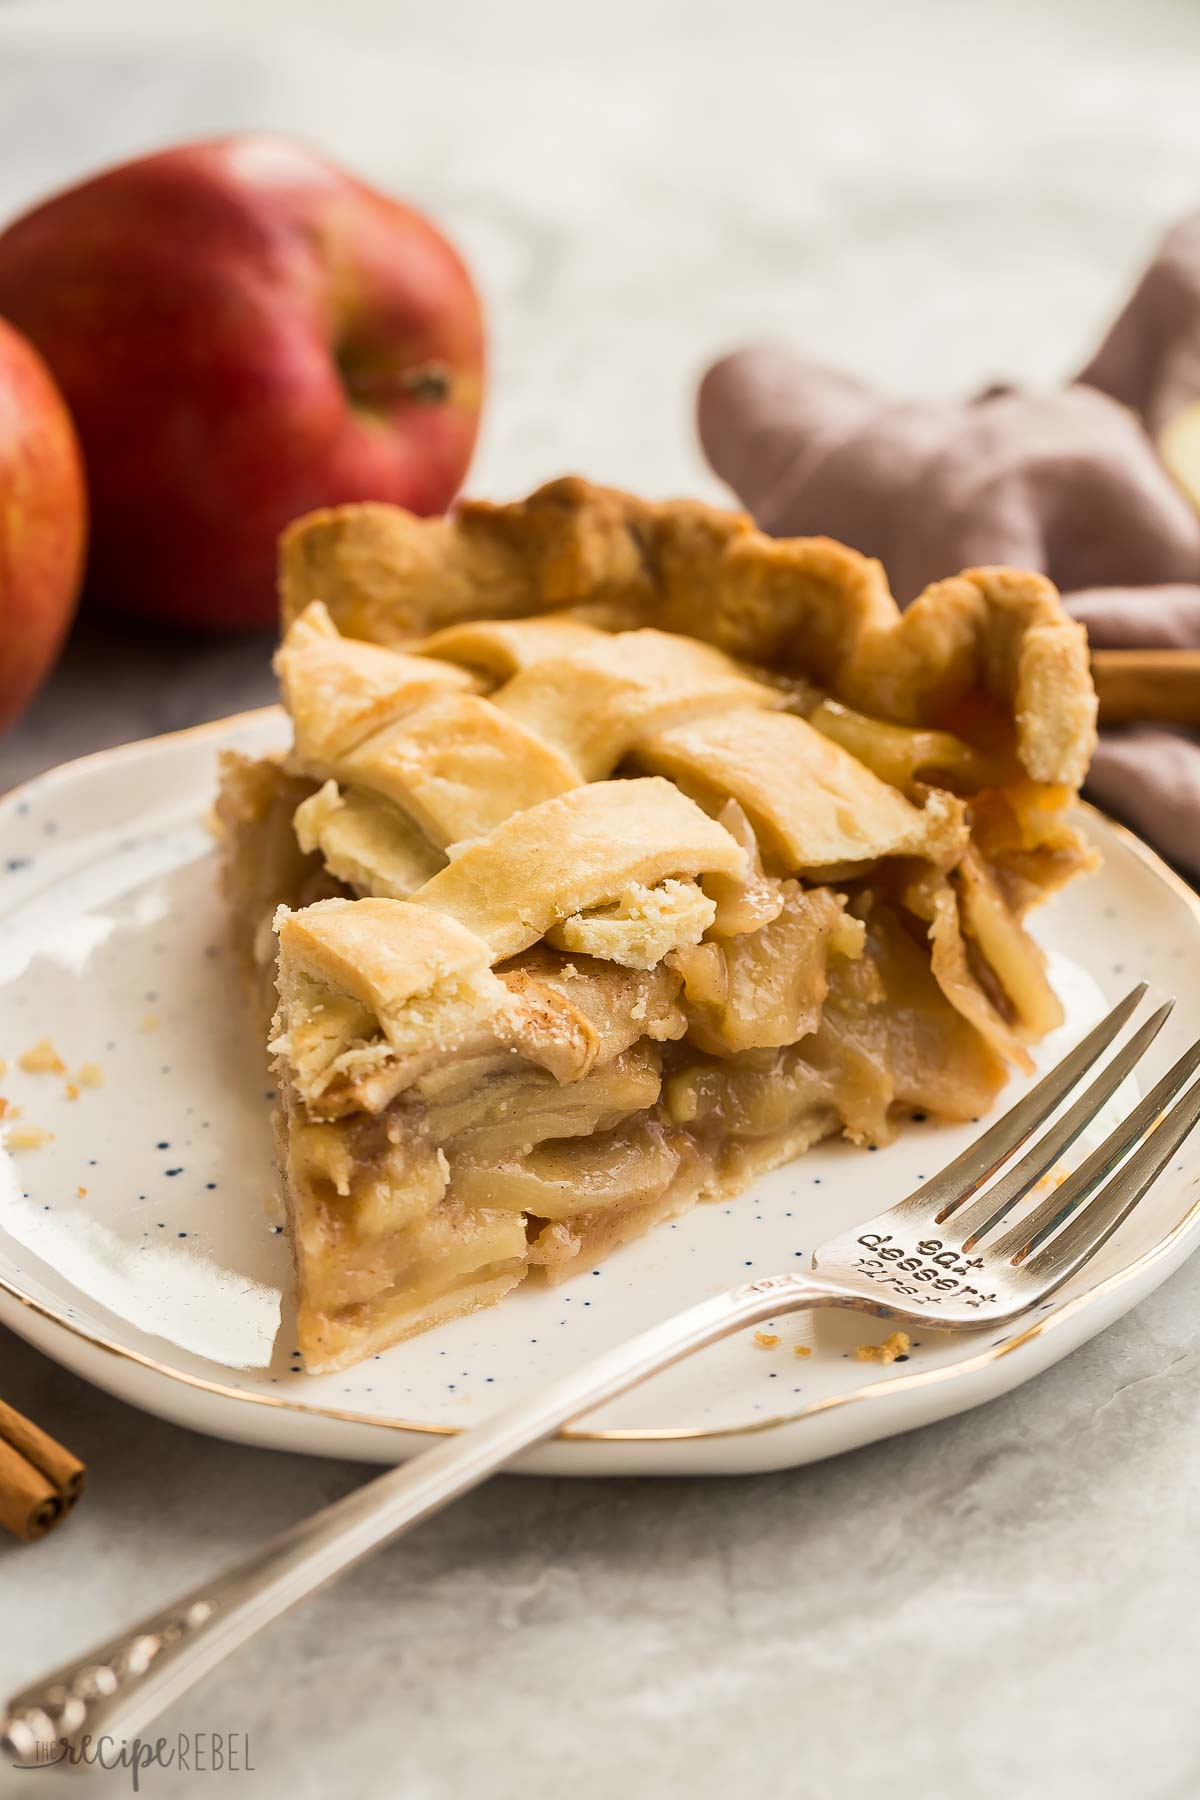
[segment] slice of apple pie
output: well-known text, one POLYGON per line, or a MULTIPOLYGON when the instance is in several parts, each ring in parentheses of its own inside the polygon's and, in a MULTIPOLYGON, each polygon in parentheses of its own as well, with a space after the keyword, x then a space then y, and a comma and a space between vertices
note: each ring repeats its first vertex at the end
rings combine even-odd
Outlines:
POLYGON ((744 519, 697 504, 654 504, 566 479, 513 506, 469 504, 445 520, 368 504, 315 515, 290 528, 282 548, 283 642, 276 662, 295 741, 282 761, 227 758, 219 804, 227 883, 244 960, 272 1009, 280 1158, 298 1279, 300 1347, 310 1370, 334 1369, 503 1295, 535 1272, 556 1281, 701 1198, 725 1195, 832 1131, 878 1145, 905 1112, 975 1117, 1061 1013, 1022 915, 1089 861, 1067 814, 1093 745, 1095 711, 1084 638, 1040 576, 982 569, 937 584, 901 617, 879 566, 828 540, 771 541, 744 519))

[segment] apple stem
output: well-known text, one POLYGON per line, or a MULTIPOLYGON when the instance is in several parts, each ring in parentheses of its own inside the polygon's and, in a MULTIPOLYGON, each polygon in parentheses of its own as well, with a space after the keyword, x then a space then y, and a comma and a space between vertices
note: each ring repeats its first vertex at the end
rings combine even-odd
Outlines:
POLYGON ((402 386, 410 397, 423 403, 434 404, 445 402, 450 396, 452 384, 450 372, 444 363, 430 362, 407 373, 402 380, 402 386))

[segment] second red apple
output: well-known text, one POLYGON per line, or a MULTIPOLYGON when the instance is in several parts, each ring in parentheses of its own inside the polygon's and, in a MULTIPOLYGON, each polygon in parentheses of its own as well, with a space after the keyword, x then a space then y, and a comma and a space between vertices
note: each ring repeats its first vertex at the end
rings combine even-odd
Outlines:
POLYGON ((73 615, 82 574, 87 530, 87 505, 82 458, 73 424, 44 362, 27 340, 0 319, 0 731, 18 717, 53 665, 73 615))

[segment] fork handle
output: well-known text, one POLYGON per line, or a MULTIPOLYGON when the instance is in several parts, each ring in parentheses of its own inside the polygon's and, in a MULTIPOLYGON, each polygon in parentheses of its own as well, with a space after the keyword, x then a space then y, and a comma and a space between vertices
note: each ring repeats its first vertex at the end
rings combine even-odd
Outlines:
POLYGON ((630 1340, 482 1423, 387 1472, 273 1538, 255 1553, 119 1636, 46 1677, 11 1701, 0 1731, 0 1744, 19 1767, 61 1759, 80 1736, 130 1738, 199 1679, 299 1601, 494 1473, 571 1421, 706 1345, 781 1313, 836 1303, 865 1306, 863 1297, 806 1273, 750 1282, 694 1306, 630 1340))

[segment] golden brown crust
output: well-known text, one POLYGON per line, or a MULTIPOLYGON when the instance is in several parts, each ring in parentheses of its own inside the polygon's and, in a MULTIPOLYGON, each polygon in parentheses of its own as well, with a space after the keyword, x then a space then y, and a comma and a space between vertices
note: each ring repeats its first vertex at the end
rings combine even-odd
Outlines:
POLYGON ((370 503, 314 513, 290 526, 281 544, 281 604, 285 627, 313 600, 323 600, 342 633, 381 643, 402 645, 468 620, 521 618, 569 609, 588 622, 616 629, 645 625, 701 637, 737 657, 780 671, 811 676, 836 697, 884 719, 937 726, 985 694, 1016 724, 1020 759, 1034 780, 1079 785, 1095 740, 1095 706, 1083 631, 1064 614, 1053 586, 1041 576, 1005 569, 980 569, 934 585, 902 616, 879 564, 825 538, 772 540, 743 516, 695 502, 650 502, 568 476, 511 505, 466 501, 452 518, 425 520, 394 508, 370 503))
POLYGON ((1079 788, 1095 743, 1096 697, 1091 683, 1086 631, 1063 611, 1055 586, 1037 573, 985 567, 933 585, 888 628, 865 634, 838 678, 839 695, 865 711, 907 725, 939 724, 969 708, 972 695, 986 694, 1010 712, 1016 724, 1019 759, 1032 779, 1079 788))
POLYGON ((220 783, 211 823, 221 848, 221 882, 233 930, 234 945, 244 975, 268 1021, 275 1006, 273 914, 281 903, 300 905, 329 891, 321 857, 302 850, 293 827, 294 814, 314 790, 311 780, 288 774, 275 758, 252 759, 236 751, 224 751, 219 758, 220 783))

